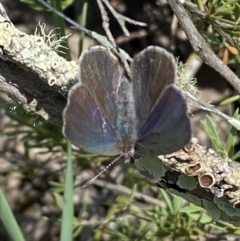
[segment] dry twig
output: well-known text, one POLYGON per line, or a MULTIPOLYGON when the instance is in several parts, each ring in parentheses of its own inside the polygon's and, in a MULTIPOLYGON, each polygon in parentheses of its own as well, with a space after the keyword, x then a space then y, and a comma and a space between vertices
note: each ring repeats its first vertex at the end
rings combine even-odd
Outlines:
POLYGON ((240 92, 240 79, 233 73, 229 67, 224 64, 212 50, 200 34, 194 25, 183 6, 179 1, 173 0, 167 0, 167 1, 175 14, 177 16, 178 20, 186 34, 195 52, 203 59, 205 63, 212 67, 214 69, 222 76, 239 92, 240 92))

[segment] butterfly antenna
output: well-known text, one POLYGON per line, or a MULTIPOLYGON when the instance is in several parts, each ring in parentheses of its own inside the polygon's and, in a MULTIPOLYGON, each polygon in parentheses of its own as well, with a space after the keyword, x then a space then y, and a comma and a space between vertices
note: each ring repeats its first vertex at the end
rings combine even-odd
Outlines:
POLYGON ((100 176, 105 172, 115 163, 125 154, 123 154, 121 155, 115 159, 109 164, 99 173, 94 177, 88 181, 83 185, 80 187, 83 189, 90 185, 91 184, 100 176))

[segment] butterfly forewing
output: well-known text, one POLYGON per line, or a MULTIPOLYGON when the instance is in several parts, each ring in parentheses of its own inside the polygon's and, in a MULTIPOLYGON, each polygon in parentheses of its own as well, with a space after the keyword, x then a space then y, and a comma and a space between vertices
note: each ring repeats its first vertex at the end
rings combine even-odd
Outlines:
POLYGON ((117 111, 116 100, 122 76, 122 72, 117 58, 106 49, 98 46, 99 47, 94 47, 89 50, 84 52, 80 58, 79 62, 80 66, 79 77, 80 83, 86 86, 89 91, 91 95, 95 100, 96 104, 100 110, 108 119, 113 128, 116 127, 117 115, 117 111))
POLYGON ((175 79, 175 65, 173 57, 168 53, 164 50, 158 47, 150 46, 135 56, 133 61, 131 65, 131 74, 133 85, 133 93, 136 107, 136 111, 137 119, 139 123, 139 128, 144 124, 147 118, 154 107, 157 100, 167 86, 174 83, 175 79))
POLYGON ((86 87, 78 84, 73 87, 69 93, 68 102, 63 114, 64 119, 63 132, 66 137, 75 145, 84 149, 85 151, 102 155, 106 155, 113 156, 118 155, 120 151, 118 149, 116 133, 115 132, 109 123, 107 118, 100 112, 99 108, 96 103, 92 96, 86 87))

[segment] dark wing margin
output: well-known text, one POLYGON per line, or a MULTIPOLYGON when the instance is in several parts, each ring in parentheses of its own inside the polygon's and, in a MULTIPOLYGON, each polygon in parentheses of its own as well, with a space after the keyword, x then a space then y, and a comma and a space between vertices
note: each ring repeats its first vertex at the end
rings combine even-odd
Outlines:
POLYGON ((63 113, 63 135, 75 145, 84 149, 85 151, 97 154, 102 155, 112 156, 119 155, 120 152, 118 147, 116 134, 109 123, 108 119, 102 114, 97 105, 95 101, 86 87, 80 84, 76 84, 70 91, 69 94, 68 101, 63 113))

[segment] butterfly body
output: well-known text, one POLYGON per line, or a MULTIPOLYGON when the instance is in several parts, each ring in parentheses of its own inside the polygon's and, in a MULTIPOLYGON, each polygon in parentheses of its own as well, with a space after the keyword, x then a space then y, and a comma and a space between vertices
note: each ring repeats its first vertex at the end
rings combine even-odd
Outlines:
POLYGON ((150 46, 133 58, 130 68, 131 79, 127 79, 123 74, 118 59, 103 47, 94 47, 82 54, 80 60, 79 83, 72 88, 69 93, 68 102, 63 114, 64 119, 63 132, 66 137, 75 145, 80 147, 89 152, 101 155, 113 156, 122 155, 125 161, 129 162, 131 158, 138 156, 154 156, 171 153, 184 147, 189 141, 191 137, 191 132, 190 123, 186 113, 186 102, 180 91, 175 86, 175 65, 173 57, 162 48, 150 46))
POLYGON ((134 147, 138 137, 136 121, 136 114, 133 95, 132 96, 133 89, 131 83, 129 83, 127 79, 124 77, 121 82, 121 83, 117 96, 117 124, 115 128, 116 130, 117 135, 120 154, 123 154, 126 162, 129 162, 130 158, 134 156, 134 147))

